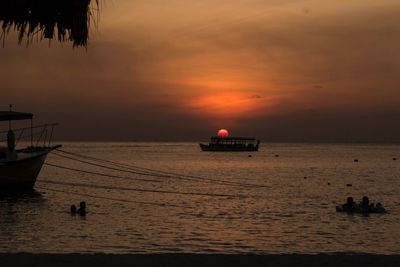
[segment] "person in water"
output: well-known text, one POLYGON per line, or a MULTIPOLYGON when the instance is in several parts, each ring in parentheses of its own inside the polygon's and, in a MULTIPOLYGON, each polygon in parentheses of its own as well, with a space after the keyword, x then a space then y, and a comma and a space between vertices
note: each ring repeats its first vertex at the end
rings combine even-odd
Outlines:
POLYGON ((364 212, 370 212, 371 209, 370 208, 369 198, 366 196, 365 195, 362 199, 361 204, 360 202, 360 207, 363 213, 364 212))
POLYGON ((77 212, 80 216, 85 216, 87 212, 86 211, 86 203, 85 201, 81 201, 80 204, 80 206, 77 212))
POLYGON ((343 204, 343 210, 349 212, 354 212, 356 207, 354 200, 352 197, 348 197, 346 202, 347 203, 343 204))
POLYGON ((378 213, 385 213, 386 211, 386 210, 382 205, 382 204, 378 202, 375 207, 375 211, 378 213))

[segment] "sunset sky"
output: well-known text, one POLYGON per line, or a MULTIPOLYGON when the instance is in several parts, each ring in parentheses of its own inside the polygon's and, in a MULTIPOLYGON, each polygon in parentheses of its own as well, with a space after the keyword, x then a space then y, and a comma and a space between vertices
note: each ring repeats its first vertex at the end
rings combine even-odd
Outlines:
POLYGON ((0 48, 0 92, 2 109, 7 109, 9 103, 13 103, 17 110, 34 112, 38 122, 61 122, 56 137, 61 140, 126 141, 193 141, 206 139, 220 128, 228 128, 233 135, 255 136, 266 141, 321 141, 332 142, 371 141, 400 142, 400 1, 396 0, 308 0, 205 0, 201 1, 183 0, 103 0, 97 26, 92 27, 88 48, 72 48, 72 44, 43 41, 28 46, 18 44, 16 34, 11 32, 7 35, 4 48, 0 48))

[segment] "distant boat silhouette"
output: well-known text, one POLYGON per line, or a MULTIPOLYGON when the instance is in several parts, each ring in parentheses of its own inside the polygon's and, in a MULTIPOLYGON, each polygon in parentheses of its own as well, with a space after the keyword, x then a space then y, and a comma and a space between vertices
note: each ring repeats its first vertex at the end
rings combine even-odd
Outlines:
POLYGON ((233 152, 248 151, 258 151, 259 147, 260 141, 254 138, 244 137, 225 137, 213 136, 210 140, 209 144, 200 144, 201 151, 229 152, 229 151, 233 152))
POLYGON ((51 146, 50 144, 54 127, 58 124, 50 124, 34 127, 33 127, 31 122, 31 127, 16 130, 21 133, 16 141, 14 132, 11 128, 11 121, 18 120, 32 120, 34 115, 30 113, 26 113, 7 111, 0 111, 0 122, 9 121, 9 130, 2 133, 7 133, 7 147, 0 147, 0 190, 7 189, 32 189, 36 181, 38 175, 45 161, 47 154, 54 149, 61 147, 61 145, 51 146), (25 137, 31 138, 31 145, 22 149, 16 149, 16 142, 25 137), (33 129, 43 129, 38 132, 40 136, 36 146, 33 145, 33 129), (30 135, 24 136, 24 133, 30 131, 30 135), (40 140, 44 144, 40 146, 37 145, 40 140))
POLYGON ((12 29, 16 29, 19 34, 19 44, 26 38, 27 45, 37 39, 55 39, 61 42, 67 41, 71 41, 74 47, 79 46, 87 46, 90 21, 92 14, 91 2, 93 2, 98 6, 99 0, 92 1, 90 0, 0 0, 0 24, 3 31, 0 38, 3 38, 3 47, 7 33, 12 29))

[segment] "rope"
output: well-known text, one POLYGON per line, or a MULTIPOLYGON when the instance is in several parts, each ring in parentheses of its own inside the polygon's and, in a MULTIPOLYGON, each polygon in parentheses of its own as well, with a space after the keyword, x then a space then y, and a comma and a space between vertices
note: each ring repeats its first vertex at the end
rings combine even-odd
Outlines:
POLYGON ((63 157, 68 159, 94 166, 112 170, 114 170, 129 173, 141 175, 147 176, 160 177, 169 178, 170 176, 150 174, 146 173, 137 172, 133 171, 129 171, 117 168, 109 167, 102 165, 86 161, 78 159, 63 155, 58 154, 54 152, 52 153, 60 157, 63 157))
POLYGON ((130 203, 142 204, 149 205, 165 207, 172 207, 192 209, 192 207, 176 205, 172 204, 165 204, 153 202, 149 202, 137 201, 122 199, 106 197, 98 196, 87 194, 69 191, 53 189, 51 189, 47 187, 35 186, 35 188, 56 192, 68 194, 72 194, 82 196, 94 198, 101 199, 116 201, 130 203))
POLYGON ((133 180, 147 182, 155 182, 159 183, 163 181, 157 180, 144 179, 140 178, 126 177, 108 174, 83 170, 67 167, 49 163, 45 162, 44 165, 62 169, 69 170, 73 171, 87 174, 91 174, 101 176, 113 178, 128 180, 133 180))
MULTIPOLYGON (((234 182, 219 180, 197 176, 186 175, 156 170, 140 167, 133 165, 124 164, 118 163, 111 161, 106 160, 92 157, 76 153, 66 151, 59 149, 56 150, 59 152, 87 159, 94 161, 98 161, 107 163, 112 165, 121 167, 130 170, 135 170, 134 174, 143 174, 135 171, 138 169, 147 171, 146 175, 151 176, 155 176, 160 177, 182 179, 180 180, 196 181, 206 183, 212 183, 216 184, 233 186, 248 187, 269 187, 265 185, 246 183, 234 182), (149 174, 149 171, 154 172, 149 174)), ((59 156, 68 158, 73 160, 80 161, 80 160, 54 153, 59 156)), ((117 169, 119 170, 127 172, 126 170, 117 169)), ((109 168, 102 165, 102 167, 109 168)), ((93 163, 88 163, 89 164, 95 164, 93 163)), ((86 161, 82 163, 86 163, 86 161)))
POLYGON ((239 197, 234 195, 220 194, 202 193, 190 192, 185 192, 173 191, 165 190, 149 189, 133 188, 123 187, 109 186, 90 184, 81 183, 59 182, 48 180, 41 180, 37 182, 60 185, 75 186, 85 187, 89 188, 106 189, 116 190, 127 191, 132 191, 150 193, 162 193, 166 194, 185 195, 205 196, 214 197, 239 197))

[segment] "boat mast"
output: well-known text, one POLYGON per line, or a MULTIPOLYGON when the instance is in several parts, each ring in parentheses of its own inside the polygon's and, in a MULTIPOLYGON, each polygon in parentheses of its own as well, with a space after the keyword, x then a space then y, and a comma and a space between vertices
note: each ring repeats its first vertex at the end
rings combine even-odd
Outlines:
POLYGON ((31 137, 30 140, 31 138, 31 147, 33 147, 33 118, 31 118, 31 135, 30 133, 31 137))
MULTIPOLYGON (((12 112, 12 104, 9 104, 9 111, 12 112)), ((11 130, 11 120, 9 120, 9 130, 11 130)))
MULTIPOLYGON (((10 116, 9 121, 9 130, 7 134, 7 146, 9 151, 12 152, 14 151, 15 147, 15 135, 11 128, 11 124, 12 116, 10 116)), ((11 115, 12 109, 12 104, 9 105, 9 111, 11 115)))

